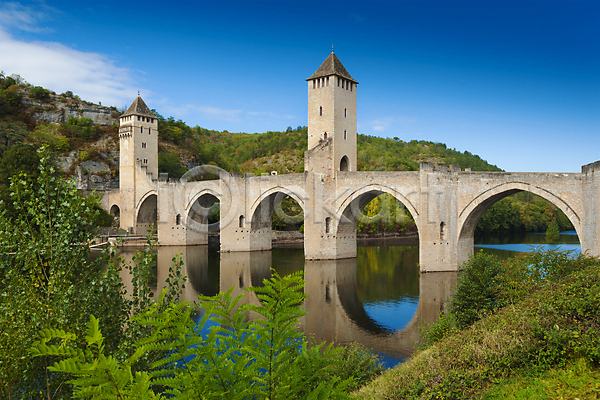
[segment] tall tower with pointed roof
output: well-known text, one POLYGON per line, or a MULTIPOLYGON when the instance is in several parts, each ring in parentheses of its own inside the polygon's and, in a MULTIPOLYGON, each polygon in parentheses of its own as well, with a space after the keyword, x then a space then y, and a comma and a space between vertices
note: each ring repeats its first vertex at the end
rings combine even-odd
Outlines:
POLYGON ((321 172, 346 171, 356 171, 357 157, 356 147, 357 143, 357 87, 358 83, 348 72, 335 54, 332 47, 332 52, 312 76, 307 79, 308 85, 308 148, 309 152, 319 146, 330 146, 331 160, 327 165, 318 164, 322 167, 329 170, 321 172))
POLYGON ((125 113, 120 116, 120 127, 119 131, 120 143, 120 186, 125 187, 134 186, 136 164, 151 175, 152 179, 158 179, 158 121, 156 117, 147 106, 139 95, 125 113))

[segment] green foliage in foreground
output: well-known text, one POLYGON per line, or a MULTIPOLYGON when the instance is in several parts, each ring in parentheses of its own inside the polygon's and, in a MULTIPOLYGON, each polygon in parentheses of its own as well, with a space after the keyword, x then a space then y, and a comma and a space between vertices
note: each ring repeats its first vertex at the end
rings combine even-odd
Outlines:
POLYGON ((139 327, 128 323, 130 314, 149 305, 150 293, 147 289, 148 275, 152 267, 153 251, 139 256, 136 268, 128 266, 133 276, 133 286, 138 290, 129 297, 124 297, 124 288, 120 275, 122 265, 110 251, 90 262, 87 257, 89 252, 88 241, 92 238, 97 215, 88 199, 81 196, 71 182, 58 177, 48 160, 48 153, 40 152, 39 169, 32 176, 20 172, 12 177, 8 193, 11 203, 10 209, 2 206, 0 218, 0 398, 47 399, 70 398, 72 393, 63 376, 48 373, 47 366, 55 361, 51 358, 31 358, 27 351, 35 339, 31 333, 44 329, 62 328, 82 337, 89 314, 103 315, 101 328, 106 338, 104 342, 105 349, 122 358, 128 356, 132 337, 137 337, 144 332, 139 327))
POLYGON ((240 304, 243 294, 233 298, 231 289, 214 297, 202 297, 201 305, 206 311, 198 324, 191 318, 192 308, 188 303, 178 304, 166 302, 163 296, 134 320, 141 325, 151 327, 151 334, 136 341, 134 355, 122 362, 105 353, 98 320, 92 316, 88 324, 85 348, 76 346, 76 336, 61 330, 46 329, 40 332, 40 339, 30 351, 36 356, 62 357, 48 369, 54 372, 69 373, 76 398, 90 398, 101 393, 106 399, 129 398, 149 398, 238 399, 250 398, 283 399, 306 399, 342 398, 356 377, 360 385, 380 372, 381 368, 373 357, 359 349, 334 349, 320 345, 310 346, 297 329, 298 320, 305 313, 300 305, 306 296, 303 292, 304 282, 300 273, 281 277, 274 271, 272 279, 263 281, 264 287, 248 288, 260 300, 260 305, 240 304), (136 371, 133 365, 143 355, 155 360, 148 370, 136 371), (204 338, 200 333, 210 319, 216 323, 204 338), (354 363, 348 370, 336 364, 341 361, 354 363), (260 316, 248 322, 249 313, 260 316))
MULTIPOLYGON (((442 322, 443 327, 436 326, 437 342, 417 353, 408 361, 385 374, 361 390, 355 397, 369 399, 399 399, 408 398, 437 399, 455 399, 481 397, 484 390, 513 377, 542 376, 555 373, 565 374, 577 364, 582 362, 589 376, 597 376, 600 360, 600 259, 584 256, 570 258, 562 252, 537 252, 506 263, 498 273, 485 273, 480 254, 470 261, 471 267, 479 269, 469 278, 461 278, 456 294, 465 300, 471 296, 474 300, 478 295, 474 292, 484 289, 487 294, 484 298, 492 298, 497 307, 482 307, 475 305, 480 319, 461 330, 456 329, 453 314, 460 315, 467 303, 457 306, 453 300, 450 317, 442 322)), ((583 386, 579 395, 591 392, 598 394, 593 381, 583 386)), ((493 265, 489 268, 494 271, 498 265, 493 265)), ((469 267, 464 274, 469 274, 469 267)))

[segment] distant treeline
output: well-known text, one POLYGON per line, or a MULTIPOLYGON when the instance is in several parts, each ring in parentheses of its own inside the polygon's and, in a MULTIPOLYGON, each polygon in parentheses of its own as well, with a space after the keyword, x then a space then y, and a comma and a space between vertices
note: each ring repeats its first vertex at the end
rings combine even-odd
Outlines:
MULTIPOLYGON (((253 134, 211 130, 197 126, 192 128, 182 121, 164 117, 154 110, 159 121, 159 171, 168 173, 171 178, 180 178, 191 165, 212 164, 231 172, 251 172, 257 174, 275 171, 279 174, 304 172, 304 153, 307 149, 308 128, 304 126, 290 127, 283 131, 271 131, 253 134)), ((37 148, 46 145, 58 156, 73 150, 78 150, 78 163, 87 160, 104 161, 109 164, 113 175, 117 174, 118 162, 109 159, 108 151, 93 146, 99 138, 111 136, 118 145, 118 122, 110 126, 94 125, 90 118, 72 118, 61 124, 36 123, 32 116, 37 110, 26 107, 21 100, 24 95, 41 102, 44 108, 53 109, 52 101, 69 102, 84 101, 69 91, 54 97, 55 93, 41 87, 31 85, 18 75, 6 76, 0 74, 0 155, 14 145, 30 144, 37 148)), ((381 138, 359 134, 357 140, 357 170, 362 171, 417 171, 421 161, 446 163, 479 171, 501 171, 498 167, 467 151, 462 152, 449 148, 443 143, 413 140, 406 142, 397 138, 381 138)), ((549 223, 556 219, 561 230, 573 228, 564 214, 546 200, 528 193, 523 193, 500 200, 482 216, 476 230, 477 234, 510 231, 545 231, 549 223)), ((411 215, 401 205, 386 195, 373 200, 365 209, 357 225, 359 232, 374 233, 385 231, 407 232, 417 230, 411 215), (388 216, 381 212, 383 207, 388 216)), ((283 210, 296 217, 289 225, 278 217, 274 217, 273 227, 279 229, 300 228, 299 207, 289 199, 282 203, 283 210)), ((4 161, 7 166, 15 161, 12 152, 4 161)), ((6 185, 7 177, 3 177, 1 187, 6 185)), ((114 117, 121 113, 115 108, 114 117)), ((72 168, 65 173, 73 173, 72 168)))

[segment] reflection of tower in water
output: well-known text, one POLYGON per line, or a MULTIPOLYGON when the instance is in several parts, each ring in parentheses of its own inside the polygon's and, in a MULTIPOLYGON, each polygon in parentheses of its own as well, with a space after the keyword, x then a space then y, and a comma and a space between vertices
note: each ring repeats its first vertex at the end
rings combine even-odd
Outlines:
MULTIPOLYGON (((272 264, 281 275, 304 269, 305 291, 308 297, 303 304, 308 314, 302 318, 299 328, 318 342, 326 341, 341 344, 360 343, 376 352, 398 359, 404 359, 412 353, 419 338, 420 329, 424 324, 437 321, 440 311, 445 309, 451 286, 456 285, 456 273, 449 272, 433 273, 419 273, 415 264, 416 277, 398 263, 387 267, 400 276, 389 280, 389 284, 411 287, 415 285, 401 279, 418 279, 418 305, 413 316, 397 316, 404 319, 393 326, 405 327, 399 330, 393 329, 369 313, 360 294, 360 290, 377 290, 361 281, 357 285, 357 258, 337 260, 307 261, 286 249, 270 251, 218 253, 209 253, 208 246, 199 246, 164 246, 158 248, 158 264, 156 282, 156 291, 163 289, 173 257, 180 255, 184 263, 183 272, 187 274, 188 280, 182 296, 184 300, 195 301, 198 294, 211 295, 234 288, 232 295, 245 294, 242 303, 259 305, 255 294, 244 291, 251 286, 261 286, 264 279, 270 278, 272 264)), ((130 261, 133 254, 132 249, 125 249, 119 254, 130 261)), ((409 292, 411 300, 417 296, 416 287, 409 292)), ((127 288, 131 292, 131 283, 123 272, 127 288)), ((370 278, 382 280, 381 275, 370 278)), ((250 314, 251 319, 259 317, 250 314)), ((360 268, 363 276, 365 268, 360 268)), ((389 293, 382 293, 384 298, 389 293)))

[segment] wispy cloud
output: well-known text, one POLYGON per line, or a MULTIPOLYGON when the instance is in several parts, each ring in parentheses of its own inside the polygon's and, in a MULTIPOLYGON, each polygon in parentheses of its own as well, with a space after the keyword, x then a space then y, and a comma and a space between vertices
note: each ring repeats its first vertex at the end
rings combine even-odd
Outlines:
POLYGON ((203 118, 211 120, 231 122, 240 122, 243 120, 239 117, 243 113, 243 109, 229 109, 212 106, 200 106, 189 104, 177 106, 165 106, 164 109, 167 114, 171 114, 180 118, 190 113, 200 113, 203 118))
POLYGON ((408 126, 414 123, 415 119, 409 117, 402 116, 398 117, 386 117, 374 120, 370 122, 371 127, 374 131, 381 132, 387 131, 390 127, 399 125, 408 126))
POLYGON ((51 31, 47 28, 41 28, 37 25, 47 18, 47 12, 52 9, 43 5, 37 10, 12 2, 0 4, 0 70, 7 74, 19 74, 31 84, 44 87, 59 93, 70 91, 91 102, 101 102, 108 105, 122 106, 129 105, 137 90, 130 82, 135 82, 132 71, 119 67, 105 54, 79 51, 60 43, 45 41, 26 41, 16 38, 10 33, 10 29, 18 29, 32 32, 51 31))
POLYGON ((0 4, 0 29, 5 30, 12 27, 29 32, 43 32, 52 31, 48 28, 38 26, 42 21, 49 18, 49 12, 56 10, 43 4, 39 4, 39 8, 35 9, 23 5, 17 2, 5 2, 0 4))

